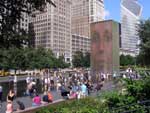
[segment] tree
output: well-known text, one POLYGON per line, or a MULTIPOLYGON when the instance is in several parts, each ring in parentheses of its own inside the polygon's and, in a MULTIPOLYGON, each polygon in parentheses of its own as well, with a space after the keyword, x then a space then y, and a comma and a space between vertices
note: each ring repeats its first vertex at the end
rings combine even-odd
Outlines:
POLYGON ((0 65, 1 69, 6 70, 12 69, 16 70, 21 69, 26 69, 27 67, 27 63, 28 65, 27 59, 24 53, 24 49, 22 47, 21 49, 15 48, 11 48, 7 49, 0 49, 1 51, 1 58, 0 58, 1 60, 0 65))
POLYGON ((87 67, 85 68, 90 67, 90 53, 88 53, 88 52, 84 54, 80 51, 77 51, 73 57, 73 58, 72 62, 74 67, 87 67))
POLYGON ((60 57, 57 59, 54 55, 51 50, 47 50, 43 48, 36 48, 38 49, 32 48, 27 48, 29 47, 23 48, 17 48, 13 47, 15 48, 4 49, 0 49, 0 69, 7 70, 11 69, 18 70, 23 69, 21 70, 32 69, 30 70, 36 69, 53 68, 65 68, 70 66, 69 64, 65 63, 64 58, 65 57, 60 57))
POLYGON ((35 34, 34 27, 33 23, 30 23, 29 26, 28 39, 28 47, 35 47, 35 34))
POLYGON ((65 62, 65 60, 64 56, 59 56, 59 58, 56 58, 54 62, 54 68, 67 68, 71 65, 70 64, 65 62))
POLYGON ((140 42, 141 42, 139 46, 140 48, 140 53, 138 57, 138 62, 143 65, 150 66, 150 58, 149 60, 150 56, 150 19, 142 21, 141 21, 139 25, 139 28, 138 33, 140 38, 140 42))
POLYGON ((10 48, 8 51, 8 57, 9 55, 8 61, 9 69, 20 70, 18 69, 23 69, 23 70, 27 69, 28 64, 27 59, 24 52, 24 48, 19 49, 17 48, 10 48))
POLYGON ((129 55, 126 55, 126 56, 122 54, 121 56, 120 54, 120 65, 122 66, 135 65, 135 62, 136 58, 129 55))
POLYGON ((34 11, 38 10, 43 11, 46 6, 47 3, 49 3, 55 6, 55 4, 50 0, 0 0, 0 47, 3 47, 8 48, 13 46, 17 47, 21 47, 23 45, 27 43, 28 39, 23 35, 27 33, 22 29, 21 29, 19 25, 21 20, 23 17, 23 13, 27 14, 31 14, 34 11))
POLYGON ((82 52, 81 51, 77 51, 73 57, 73 58, 72 62, 74 67, 83 67, 84 66, 83 61, 84 57, 82 52))
POLYGON ((9 55, 7 50, 5 49, 0 49, 0 69, 5 69, 5 70, 9 69, 8 61, 9 55))
POLYGON ((85 68, 86 66, 87 68, 90 67, 90 53, 86 52, 88 53, 85 53, 83 61, 84 63, 83 62, 85 68))
POLYGON ((26 54, 28 61, 27 60, 28 64, 28 69, 40 69, 47 68, 51 68, 53 67, 54 61, 53 62, 54 57, 53 53, 49 50, 47 50, 43 48, 36 48, 38 49, 30 48, 26 48, 26 54))

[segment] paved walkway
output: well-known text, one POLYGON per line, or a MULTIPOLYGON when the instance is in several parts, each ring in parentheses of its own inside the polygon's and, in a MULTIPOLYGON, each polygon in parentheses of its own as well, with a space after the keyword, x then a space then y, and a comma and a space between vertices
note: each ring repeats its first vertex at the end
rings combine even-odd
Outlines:
MULTIPOLYGON (((25 106, 25 108, 31 107, 32 105, 32 101, 31 97, 27 96, 28 97, 23 97, 17 98, 13 101, 13 105, 14 109, 17 109, 18 107, 16 101, 18 100, 23 102, 25 106)), ((54 101, 59 99, 63 99, 62 98, 59 92, 52 92, 52 93, 54 97, 54 101)), ((6 102, 3 102, 2 104, 2 108, 0 108, 0 113, 5 113, 6 109, 6 102)), ((41 95, 40 95, 41 97, 43 96, 41 95)))
MULTIPOLYGON (((15 99, 13 103, 14 107, 13 105, 14 109, 17 109, 18 105, 17 107, 16 101, 18 100, 22 101, 25 105, 26 109, 27 108, 32 106, 32 99, 29 97, 22 97, 15 99)), ((103 85, 105 86, 103 86, 101 91, 107 90, 111 90, 115 87, 114 86, 112 82, 108 82, 103 85)), ((54 101, 57 100, 62 99, 62 98, 59 92, 54 91, 53 93, 52 91, 52 93, 54 97, 54 101)), ((0 108, 0 113, 5 113, 6 109, 6 102, 3 102, 2 104, 2 108, 0 108)), ((98 94, 95 92, 93 92, 92 96, 96 96, 98 94)), ((43 96, 41 95, 40 95, 41 97, 43 96)))

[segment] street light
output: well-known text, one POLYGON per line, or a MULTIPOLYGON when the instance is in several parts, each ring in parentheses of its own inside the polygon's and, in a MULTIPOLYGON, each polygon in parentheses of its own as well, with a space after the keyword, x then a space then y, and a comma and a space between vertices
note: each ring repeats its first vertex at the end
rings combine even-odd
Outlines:
POLYGON ((15 73, 14 77, 14 81, 13 79, 14 85, 14 90, 16 97, 17 95, 17 77, 15 73))

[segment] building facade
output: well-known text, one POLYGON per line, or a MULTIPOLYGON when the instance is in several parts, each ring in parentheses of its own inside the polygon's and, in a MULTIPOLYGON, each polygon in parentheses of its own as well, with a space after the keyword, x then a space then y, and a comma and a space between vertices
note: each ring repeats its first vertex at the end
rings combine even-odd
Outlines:
POLYGON ((138 45, 137 47, 139 39, 139 38, 137 30, 138 30, 138 25, 140 17, 142 12, 142 8, 140 4, 139 5, 138 0, 122 0, 121 3, 121 49, 125 50, 126 51, 136 51, 137 54, 138 50, 138 45))
POLYGON ((77 35, 83 36, 86 37, 90 37, 90 23, 100 21, 104 19, 104 5, 103 0, 73 0, 72 3, 72 17, 71 15, 72 21, 72 34, 77 35))
POLYGON ((72 3, 72 10, 71 21, 72 41, 72 54, 74 55, 76 51, 82 51, 83 53, 87 52, 91 52, 91 46, 90 29, 90 25, 91 23, 100 21, 104 20, 104 5, 103 0, 73 0, 72 3))
POLYGON ((90 52, 91 40, 90 38, 78 35, 72 35, 72 55, 75 55, 76 50, 77 51, 82 51, 85 55, 86 52, 90 52))
POLYGON ((71 32, 71 4, 70 0, 53 0, 53 1, 56 6, 55 8, 53 5, 47 4, 47 6, 43 12, 34 12, 35 17, 32 18, 31 21, 32 22, 34 26, 35 36, 35 47, 39 47, 39 46, 43 47, 47 49, 51 49, 56 56, 56 57, 63 56, 65 57, 65 61, 69 62, 71 59, 71 50, 72 42, 71 37, 72 39, 71 32))
POLYGON ((124 56, 129 55, 133 57, 136 57, 137 54, 136 51, 132 51, 126 50, 120 48, 120 55, 126 55, 124 56))

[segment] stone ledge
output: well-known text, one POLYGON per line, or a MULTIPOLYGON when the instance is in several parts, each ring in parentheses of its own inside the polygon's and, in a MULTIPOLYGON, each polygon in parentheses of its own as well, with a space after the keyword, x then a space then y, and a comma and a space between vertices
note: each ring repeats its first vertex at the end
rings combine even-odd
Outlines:
POLYGON ((58 100, 57 100, 51 103, 45 104, 43 104, 37 107, 31 107, 27 108, 24 110, 16 111, 12 113, 33 113, 40 109, 40 108, 49 106, 50 105, 57 104, 61 102, 65 101, 65 99, 60 99, 58 100))

